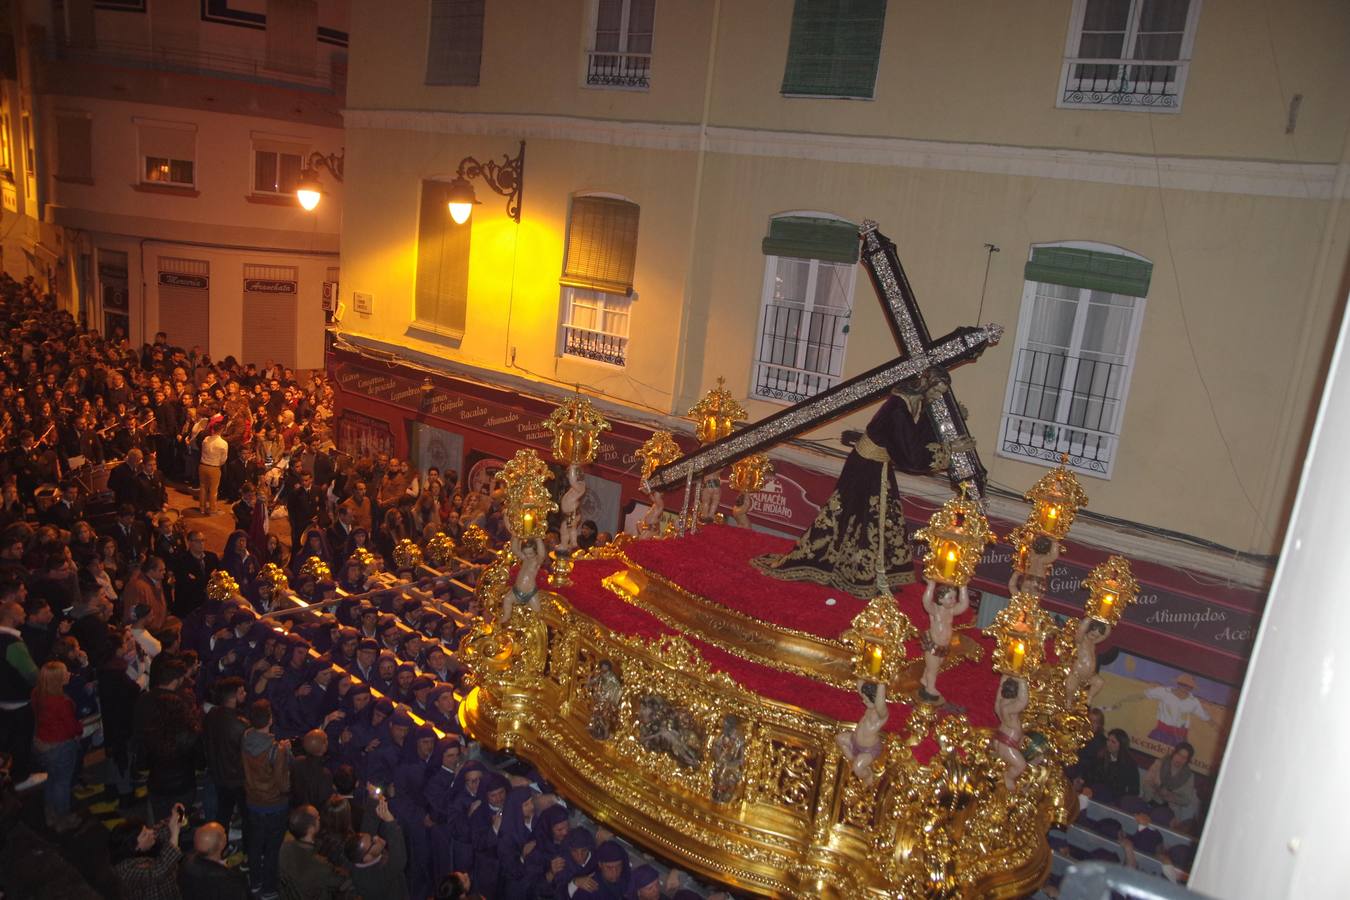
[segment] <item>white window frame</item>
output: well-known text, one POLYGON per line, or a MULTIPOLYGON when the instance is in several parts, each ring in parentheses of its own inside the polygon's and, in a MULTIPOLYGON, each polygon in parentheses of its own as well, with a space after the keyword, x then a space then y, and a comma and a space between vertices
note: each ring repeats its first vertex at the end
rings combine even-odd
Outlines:
POLYGON ((1057 97, 1056 107, 1066 109, 1113 109, 1150 112, 1180 113, 1195 37, 1202 0, 1190 0, 1178 60, 1134 60, 1140 14, 1144 0, 1131 0, 1120 59, 1087 61, 1078 55, 1088 0, 1073 0, 1057 97), (1166 82, 1151 82, 1147 91, 1123 91, 1126 70, 1135 65, 1145 66, 1162 65, 1175 67, 1176 73, 1169 93, 1166 82), (1119 77, 1108 82, 1105 90, 1082 90, 1082 84, 1073 74, 1078 65, 1101 64, 1121 66, 1119 77))
POLYGON ((196 124, 155 120, 133 117, 133 125, 137 130, 137 164, 136 183, 153 187, 162 187, 186 189, 196 189, 199 171, 196 164, 198 129, 196 124), (184 182, 169 180, 151 180, 148 176, 148 157, 142 144, 142 138, 140 128, 144 125, 159 128, 179 130, 191 133, 193 141, 193 158, 189 160, 160 157, 152 158, 165 159, 169 162, 186 162, 192 165, 192 182, 184 182))
MULTIPOLYGON (((1070 367, 1064 367, 1059 387, 1055 423, 1042 423, 1056 429, 1051 446, 1027 447, 1007 440, 1010 420, 1024 420, 1030 417, 1012 413, 1022 352, 1027 349, 1039 282, 1024 281, 1022 299, 1000 421, 996 450, 998 456, 1049 468, 1059 464, 1061 454, 1067 452, 1071 455, 1066 467, 1076 472, 1105 480, 1110 480, 1119 453, 1122 431, 1147 301, 1147 297, 1135 297, 1123 365, 1125 369, 1117 401, 1117 411, 1112 432, 1098 431, 1063 424, 1074 399, 1073 386, 1070 382, 1070 367), (1087 432, 1106 437, 1109 453, 1107 460, 1089 460, 1073 452, 1074 444, 1070 431, 1087 432)), ((1073 241, 1035 244, 1028 250, 1028 262, 1037 248, 1071 248, 1124 256, 1151 263, 1147 258, 1126 249, 1102 243, 1073 241)), ((1080 358, 1091 289, 1069 288, 1080 292, 1068 352, 1070 358, 1080 358)))
POLYGON ((564 285, 562 291, 557 353, 559 357, 579 360, 611 368, 625 369, 632 324, 632 306, 638 294, 626 295, 564 285), (579 304, 595 304, 595 308, 602 309, 605 317, 619 316, 624 327, 614 330, 585 328, 572 323, 574 309, 579 304), (593 346, 589 353, 568 351, 570 341, 590 341, 593 346))
MULTIPOLYGON (((770 255, 764 255, 765 265, 754 347, 751 354, 750 398, 786 406, 797 403, 842 381, 849 331, 854 304, 858 264, 849 267, 845 288, 848 304, 847 323, 839 363, 839 374, 811 371, 802 367, 808 346, 807 335, 813 309, 821 263, 827 261, 770 255), (759 359, 765 336, 766 311, 773 302, 779 259, 799 259, 810 266, 797 342, 798 346, 797 366, 789 367, 759 359), (795 397, 781 397, 759 391, 759 369, 766 366, 778 369, 793 368, 801 375, 821 377, 825 382, 816 392, 795 397)), ((816 211, 792 211, 775 214, 770 220, 791 216, 846 221, 843 217, 816 211)))
POLYGON ((256 183, 257 155, 264 152, 275 154, 277 158, 275 163, 278 182, 280 177, 280 156, 285 155, 299 156, 300 172, 302 176, 309 153, 308 145, 292 140, 255 136, 252 143, 249 173, 249 193, 269 197, 294 197, 294 188, 288 191, 280 188, 273 190, 259 189, 256 183))
POLYGON ((596 39, 600 0, 589 0, 589 25, 586 37, 587 50, 584 55, 581 79, 582 87, 590 89, 646 92, 650 90, 651 70, 655 52, 655 6, 653 15, 652 48, 648 54, 630 54, 628 47, 630 36, 629 30, 632 0, 621 0, 620 49, 616 51, 601 51, 596 48, 596 39), (608 83, 591 79, 592 60, 598 56, 620 56, 620 74, 616 76, 629 82, 608 83), (646 66, 632 66, 629 58, 637 60, 646 56, 646 66), (625 72, 629 73, 625 79, 625 72))

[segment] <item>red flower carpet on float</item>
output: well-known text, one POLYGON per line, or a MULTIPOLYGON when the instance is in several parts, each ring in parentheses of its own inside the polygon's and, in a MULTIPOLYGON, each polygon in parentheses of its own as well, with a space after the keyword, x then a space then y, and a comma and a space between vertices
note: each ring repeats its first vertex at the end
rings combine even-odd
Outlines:
MULTIPOLYGON (((694 534, 678 539, 637 541, 624 546, 625 553, 636 564, 726 608, 769 623, 836 639, 867 604, 856 597, 814 583, 781 581, 765 575, 749 564, 753 557, 790 550, 792 541, 741 528, 707 525, 694 534), (835 606, 825 603, 835 597, 835 606)), ((843 722, 854 722, 864 710, 857 695, 812 679, 779 671, 741 658, 700 640, 695 632, 683 634, 715 669, 725 672, 748 690, 770 700, 797 706, 843 722)), ((556 590, 578 610, 616 632, 648 638, 679 633, 650 614, 622 600, 603 586, 603 579, 625 567, 617 560, 579 560, 571 574, 572 586, 556 590)), ((993 643, 971 628, 961 633, 978 641, 986 652, 980 663, 967 661, 940 675, 939 687, 949 703, 963 708, 973 725, 993 727, 997 724, 993 708, 999 678, 988 665, 993 643)), ((899 589, 896 598, 902 610, 921 631, 928 622, 921 605, 922 583, 899 589)), ((887 731, 901 731, 908 716, 908 706, 893 703, 887 731)), ((935 749, 929 741, 914 749, 917 756, 925 759, 935 749)), ((920 652, 916 641, 907 650, 913 658, 920 652)), ((958 625, 972 621, 973 613, 959 619, 958 625)))

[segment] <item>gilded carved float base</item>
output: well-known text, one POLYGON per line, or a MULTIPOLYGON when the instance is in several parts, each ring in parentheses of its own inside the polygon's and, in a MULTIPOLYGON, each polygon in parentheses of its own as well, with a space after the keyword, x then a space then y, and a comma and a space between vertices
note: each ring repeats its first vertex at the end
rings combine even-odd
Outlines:
POLYGON ((1035 890, 1050 872, 1046 830, 1070 818, 1071 796, 1061 772, 1087 734, 1086 717, 1065 712, 1046 689, 1056 673, 1030 679, 1038 699, 1026 716, 1031 764, 1011 793, 1003 787, 1002 764, 991 750, 990 732, 934 708, 915 705, 902 733, 887 735, 872 787, 865 789, 841 756, 835 737, 851 725, 751 694, 723 673, 713 672, 691 644, 674 635, 648 641, 611 632, 570 608, 561 596, 544 592, 541 613, 517 607, 508 625, 484 624, 466 638, 461 652, 477 683, 460 713, 470 734, 490 748, 509 749, 533 762, 562 794, 617 831, 682 867, 746 892, 785 897, 1017 897, 1035 890), (924 764, 915 759, 912 749, 932 737, 942 750, 924 764))

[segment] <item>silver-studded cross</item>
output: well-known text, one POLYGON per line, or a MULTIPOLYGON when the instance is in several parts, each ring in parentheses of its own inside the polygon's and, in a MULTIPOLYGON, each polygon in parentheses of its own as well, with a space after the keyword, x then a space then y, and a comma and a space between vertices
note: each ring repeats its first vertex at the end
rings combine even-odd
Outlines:
MULTIPOLYGON (((930 384, 947 383, 947 370, 978 358, 986 347, 998 343, 1004 328, 994 324, 962 327, 936 340, 931 338, 915 296, 899 260, 894 243, 879 232, 876 222, 867 220, 860 230, 861 260, 869 274, 902 355, 655 470, 646 482, 650 490, 665 491, 684 483, 688 486, 699 477, 811 430, 881 398, 905 382, 916 379, 930 384)), ((953 490, 965 484, 970 495, 982 499, 986 472, 970 439, 962 409, 951 389, 922 391, 923 409, 940 441, 953 490)))

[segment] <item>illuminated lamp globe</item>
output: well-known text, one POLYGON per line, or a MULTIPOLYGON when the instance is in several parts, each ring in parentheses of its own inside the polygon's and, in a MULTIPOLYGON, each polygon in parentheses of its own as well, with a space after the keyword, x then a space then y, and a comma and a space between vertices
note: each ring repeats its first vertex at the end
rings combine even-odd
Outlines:
POLYGON ((296 189, 297 200, 303 209, 307 211, 313 211, 318 205, 322 196, 321 185, 314 178, 304 178, 299 184, 296 189))
POLYGON ((473 206, 479 204, 471 184, 463 178, 456 178, 450 185, 447 198, 450 215, 455 224, 464 224, 469 218, 472 213, 473 206))

